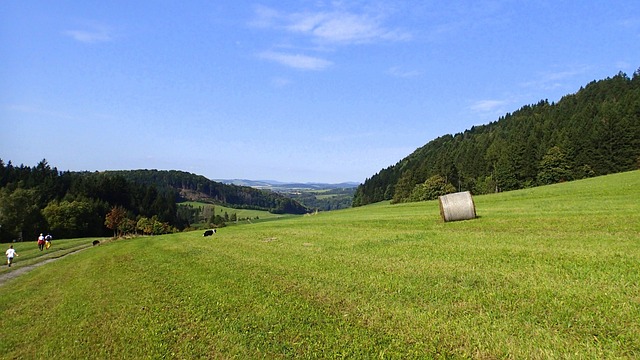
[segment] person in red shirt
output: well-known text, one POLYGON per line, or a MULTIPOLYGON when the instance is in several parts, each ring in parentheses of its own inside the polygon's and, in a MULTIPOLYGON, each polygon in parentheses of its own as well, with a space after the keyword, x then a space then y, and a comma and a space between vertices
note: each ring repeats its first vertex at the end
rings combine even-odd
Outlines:
POLYGON ((45 244, 45 239, 42 232, 38 238, 38 247, 41 252, 44 248, 45 244))

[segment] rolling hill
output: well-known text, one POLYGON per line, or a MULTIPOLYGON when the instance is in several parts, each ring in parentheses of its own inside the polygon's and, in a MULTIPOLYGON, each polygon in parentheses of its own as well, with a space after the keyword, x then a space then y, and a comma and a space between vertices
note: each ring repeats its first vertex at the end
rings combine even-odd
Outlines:
POLYGON ((184 200, 199 201, 209 201, 224 204, 232 207, 260 209, 276 213, 303 214, 309 212, 307 208, 297 202, 278 193, 257 189, 247 186, 241 186, 230 184, 225 184, 208 179, 203 176, 181 171, 147 170, 139 170, 106 171, 105 173, 123 177, 128 180, 142 184, 152 184, 160 188, 171 188, 179 191, 180 195, 184 200))
POLYGON ((378 172, 359 186, 354 197, 354 207, 384 200, 399 202, 411 201, 414 195, 427 180, 435 176, 441 177, 459 191, 468 190, 476 194, 482 194, 523 188, 597 176, 640 168, 640 69, 630 78, 622 72, 610 78, 591 82, 574 94, 566 95, 556 103, 550 103, 545 99, 534 105, 527 105, 487 125, 475 126, 458 134, 441 136, 431 141, 397 163, 378 172))
POLYGON ((354 182, 334 183, 335 184, 323 183, 291 183, 268 180, 256 180, 236 179, 234 180, 215 180, 223 183, 244 186, 250 186, 255 188, 268 190, 279 193, 287 197, 297 201, 310 209, 324 211, 337 210, 351 207, 356 188, 359 184, 354 182))

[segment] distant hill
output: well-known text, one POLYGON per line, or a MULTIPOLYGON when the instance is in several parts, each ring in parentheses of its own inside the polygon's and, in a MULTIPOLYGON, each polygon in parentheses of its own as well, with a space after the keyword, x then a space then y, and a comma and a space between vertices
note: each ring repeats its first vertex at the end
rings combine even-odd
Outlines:
POLYGON ((298 202, 281 194, 275 192, 262 190, 247 186, 227 184, 211 180, 203 176, 182 171, 150 170, 131 170, 109 171, 104 173, 123 176, 127 180, 142 184, 153 184, 161 188, 169 187, 177 190, 184 200, 217 202, 232 207, 265 210, 275 213, 304 214, 311 211, 298 202))
POLYGON ((336 210, 351 207, 354 194, 356 189, 359 184, 355 182, 333 183, 289 183, 270 180, 252 180, 240 179, 226 180, 222 179, 217 181, 224 183, 251 187, 268 190, 282 194, 297 201, 310 209, 323 211, 336 210))
MULTIPOLYGON (((297 201, 279 193, 242 186, 224 184, 210 180, 202 176, 180 171, 136 170, 93 172, 80 172, 60 171, 43 160, 33 167, 23 165, 14 166, 11 161, 5 162, 0 158, 0 242, 37 238, 39 234, 46 231, 55 234, 56 239, 95 236, 114 236, 133 233, 158 234, 181 231, 200 221, 202 217, 199 209, 177 204, 186 200, 196 200, 238 209, 264 210, 276 214, 303 214, 313 211, 297 201)), ((226 217, 219 219, 214 216, 207 216, 208 224, 220 225, 227 221, 226 217)))
POLYGON ((258 180, 236 179, 216 179, 215 181, 227 184, 231 184, 241 186, 247 186, 257 188, 271 189, 275 191, 282 190, 302 189, 317 190, 342 189, 355 188, 360 184, 356 182, 330 183, 316 183, 312 182, 306 183, 294 183, 271 180, 258 180))
POLYGON ((534 105, 527 105, 487 125, 477 126, 458 134, 441 136, 431 141, 394 165, 380 171, 359 186, 354 197, 353 205, 358 206, 385 200, 400 202, 420 200, 429 179, 442 179, 457 190, 468 190, 476 194, 510 190, 560 182, 631 170, 640 168, 640 69, 630 78, 622 72, 611 78, 591 82, 574 94, 564 96, 559 102, 553 103, 544 100, 534 105))

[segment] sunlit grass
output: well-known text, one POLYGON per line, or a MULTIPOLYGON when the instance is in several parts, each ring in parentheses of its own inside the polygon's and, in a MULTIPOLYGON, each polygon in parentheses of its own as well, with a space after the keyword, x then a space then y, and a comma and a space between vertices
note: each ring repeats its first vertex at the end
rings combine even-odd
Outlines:
POLYGON ((198 232, 115 241, 45 265, 0 287, 0 325, 11 330, 0 333, 0 354, 9 358, 296 358, 638 358, 640 354, 640 171, 577 182, 475 198, 479 219, 443 224, 436 202, 391 205, 387 203, 284 220, 226 228, 205 239, 198 232))
MULTIPOLYGON (((3 252, 12 244, 19 256, 14 258, 14 262, 11 268, 4 266, 0 267, 0 275, 28 266, 38 263, 45 260, 58 258, 85 248, 92 245, 92 241, 96 239, 80 238, 82 239, 61 239, 63 240, 54 239, 50 248, 40 251, 37 244, 37 240, 17 242, 8 244, 2 244, 3 252)), ((103 241, 106 239, 98 239, 103 241)), ((7 262, 2 263, 6 265, 7 262)))
POLYGON ((246 219, 245 218, 251 219, 264 218, 277 218, 283 216, 280 214, 274 214, 264 210, 242 209, 227 207, 218 204, 214 205, 207 203, 189 201, 191 202, 183 202, 178 204, 183 205, 187 205, 191 206, 195 208, 199 208, 203 209, 206 207, 215 210, 215 214, 211 215, 219 215, 224 217, 225 213, 230 216, 235 213, 238 218, 246 219))

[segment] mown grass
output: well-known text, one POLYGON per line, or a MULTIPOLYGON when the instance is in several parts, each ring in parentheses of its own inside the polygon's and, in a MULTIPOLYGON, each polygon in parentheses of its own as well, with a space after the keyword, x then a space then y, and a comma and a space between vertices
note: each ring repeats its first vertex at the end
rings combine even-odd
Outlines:
MULTIPOLYGON (((47 260, 58 258, 85 248, 92 245, 93 239, 80 238, 82 239, 54 239, 50 248, 40 251, 37 244, 37 240, 3 244, 1 244, 3 252, 12 244, 19 256, 14 258, 14 263, 11 268, 4 266, 0 267, 0 275, 47 260)), ((6 265, 6 257, 5 261, 1 264, 6 265)))
POLYGON ((479 219, 444 224, 440 219, 437 202, 391 205, 381 204, 277 221, 226 228, 206 239, 198 232, 115 241, 42 266, 0 287, 0 355, 9 358, 380 358, 390 359, 423 358, 640 358, 640 352, 640 171, 569 183, 475 198, 479 219))

